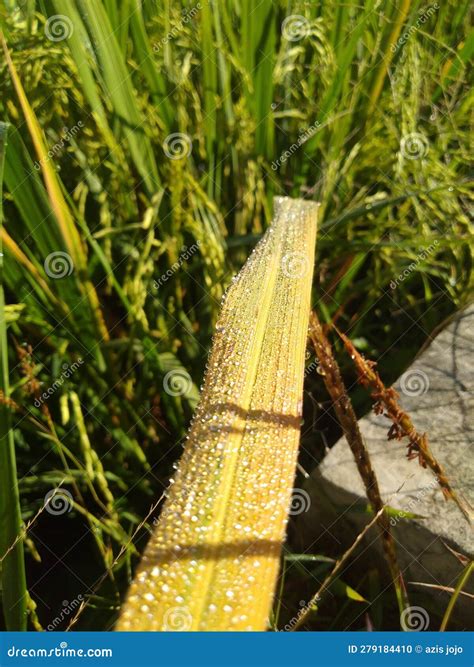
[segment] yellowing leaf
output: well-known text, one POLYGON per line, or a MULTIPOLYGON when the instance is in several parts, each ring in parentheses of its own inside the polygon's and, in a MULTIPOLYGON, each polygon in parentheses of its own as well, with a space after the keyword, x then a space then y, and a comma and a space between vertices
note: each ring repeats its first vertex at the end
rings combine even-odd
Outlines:
POLYGON ((367 602, 367 600, 362 596, 353 588, 344 582, 338 579, 336 579, 332 584, 330 588, 337 595, 341 597, 346 597, 354 601, 361 602, 367 602))
POLYGON ((117 630, 265 630, 272 603, 292 491, 299 441, 304 364, 315 246, 317 205, 313 202, 278 197, 275 203, 275 219, 226 294, 216 329, 201 399, 191 426, 184 452, 157 526, 146 549, 117 626, 117 630))

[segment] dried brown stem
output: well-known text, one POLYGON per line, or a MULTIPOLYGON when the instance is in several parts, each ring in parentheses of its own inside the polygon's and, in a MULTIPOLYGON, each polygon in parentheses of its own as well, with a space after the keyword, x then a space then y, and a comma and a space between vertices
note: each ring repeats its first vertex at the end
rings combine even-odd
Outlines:
POLYGON ((406 589, 398 562, 394 540, 390 530, 390 524, 388 514, 382 510, 384 506, 380 493, 376 476, 372 466, 368 452, 362 438, 356 416, 342 378, 339 367, 333 355, 331 346, 324 333, 316 313, 312 312, 310 319, 310 330, 309 335, 318 358, 327 390, 332 400, 335 411, 352 452, 360 475, 365 486, 368 498, 374 511, 381 514, 377 522, 381 532, 383 548, 397 595, 398 603, 401 611, 409 605, 406 589))
POLYGON ((376 414, 383 414, 393 422, 388 432, 388 440, 408 437, 407 456, 409 460, 417 458, 421 467, 428 467, 434 474, 446 498, 454 500, 466 518, 471 522, 471 514, 465 504, 453 489, 442 466, 437 460, 429 447, 427 433, 420 434, 416 429, 410 417, 400 406, 398 402, 398 393, 391 387, 387 389, 375 368, 376 362, 367 359, 360 353, 356 349, 347 336, 334 327, 344 343, 346 349, 355 363, 358 373, 358 380, 361 385, 371 390, 371 396, 374 401, 373 409, 376 414))

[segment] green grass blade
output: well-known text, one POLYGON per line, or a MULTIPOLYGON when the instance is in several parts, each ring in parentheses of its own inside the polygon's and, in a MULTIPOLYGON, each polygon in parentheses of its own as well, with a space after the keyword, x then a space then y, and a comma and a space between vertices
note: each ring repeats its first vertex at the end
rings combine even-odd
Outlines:
POLYGON ((98 60, 105 90, 110 99, 117 118, 127 139, 131 155, 138 172, 144 183, 149 196, 153 195, 158 189, 160 180, 151 143, 144 131, 144 119, 137 103, 136 96, 131 80, 131 74, 127 67, 121 50, 103 5, 99 0, 91 0, 87 3, 82 0, 77 0, 77 5, 89 31, 95 54, 98 60))
POLYGON ((217 109, 216 109, 218 90, 217 89, 218 75, 217 68, 217 52, 214 41, 214 37, 212 23, 212 11, 210 2, 205 2, 202 7, 201 12, 202 68, 203 89, 206 136, 206 147, 208 155, 211 159, 214 155, 217 132, 216 127, 217 117, 217 109))
POLYGON ((140 0, 134 0, 134 6, 130 18, 130 28, 138 64, 147 82, 153 102, 157 105, 158 111, 161 118, 166 129, 170 131, 172 127, 174 119, 174 115, 170 100, 168 98, 167 88, 165 78, 160 74, 155 61, 155 56, 150 43, 150 39, 147 33, 142 12, 142 5, 140 0))
POLYGON ((101 92, 96 80, 95 64, 88 48, 89 39, 86 28, 74 3, 70 0, 65 5, 64 0, 53 0, 53 5, 58 14, 66 12, 74 27, 66 40, 78 72, 78 80, 80 84, 92 111, 93 116, 102 132, 105 140, 111 151, 118 151, 119 147, 110 127, 105 107, 101 99, 101 92))
POLYGON ((255 104, 256 139, 256 149, 259 154, 263 155, 269 160, 273 158, 274 152, 274 128, 273 111, 271 107, 273 99, 273 73, 275 56, 276 36, 276 24, 274 3, 270 0, 266 0, 258 3, 257 7, 252 7, 252 15, 249 19, 253 26, 253 45, 255 61, 253 71, 254 88, 252 96, 255 104))
POLYGON ((453 612, 456 603, 461 593, 468 582, 474 570, 474 561, 470 561, 465 567, 460 576, 453 593, 450 599, 441 623, 440 631, 446 631, 448 624, 453 612))

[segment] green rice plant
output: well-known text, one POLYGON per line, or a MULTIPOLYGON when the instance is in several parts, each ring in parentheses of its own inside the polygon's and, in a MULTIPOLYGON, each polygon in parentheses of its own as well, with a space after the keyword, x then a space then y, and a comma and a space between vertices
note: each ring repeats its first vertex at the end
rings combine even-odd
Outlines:
POLYGON ((469 561, 465 566, 457 583, 455 589, 447 607, 440 627, 440 631, 446 631, 450 619, 455 605, 459 597, 470 578, 474 569, 474 561, 469 561))
MULTIPOLYGON (((82 605, 76 627, 95 629, 112 626, 144 542, 157 518, 148 512, 165 491, 194 410, 223 294, 272 221, 274 194, 321 202, 312 301, 321 321, 344 329, 390 382, 412 360, 428 335, 472 295, 472 250, 469 214, 472 190, 468 169, 472 98, 468 62, 473 43, 467 0, 443 3, 421 23, 422 3, 391 2, 259 2, 164 0, 21 3, 11 0, 0 7, 0 23, 6 40, 0 65, 0 120, 10 123, 4 175, 3 278, 6 306, 12 429, 16 453, 23 523, 32 520, 44 505, 45 494, 61 485, 73 496, 72 509, 59 519, 72 529, 63 531, 63 539, 84 528, 84 539, 70 550, 68 566, 81 574, 81 588, 94 591, 91 604, 82 605), (44 263, 53 253, 67 253, 75 266, 69 276, 49 276, 44 263), (18 350, 31 350, 21 361, 18 350)), ((41 623, 47 627, 49 610, 41 602, 46 572, 43 542, 49 545, 51 518, 45 509, 23 540, 32 596, 41 623)), ((317 372, 306 374, 300 464, 311 469, 325 448, 314 403, 325 393, 317 372)), ((358 416, 370 408, 368 398, 354 386, 351 366, 336 342, 335 353, 358 416)), ((333 617, 311 611, 310 626, 341 628, 355 599, 333 617)), ((378 571, 362 582, 360 595, 369 601, 378 571)), ((290 532, 288 551, 310 547, 290 532)), ((330 445, 338 436, 332 422, 323 434, 330 445)), ((67 578, 69 600, 79 593, 67 578)), ((286 610, 287 589, 276 605, 286 610)), ((296 584, 307 586, 300 567, 296 584)), ((289 560, 284 574, 290 578, 294 566, 289 560)))

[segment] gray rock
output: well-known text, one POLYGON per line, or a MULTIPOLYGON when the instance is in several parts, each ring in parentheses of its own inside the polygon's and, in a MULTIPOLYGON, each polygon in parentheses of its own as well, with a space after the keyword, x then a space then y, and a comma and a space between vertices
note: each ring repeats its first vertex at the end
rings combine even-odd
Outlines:
MULTIPOLYGON (((406 457, 406 439, 387 441, 387 431, 391 423, 385 416, 370 414, 360 420, 359 424, 377 476, 383 499, 393 508, 416 514, 419 518, 407 520, 397 515, 392 517, 393 530, 397 545, 399 558, 406 582, 421 582, 443 586, 454 587, 463 567, 446 545, 467 556, 474 557, 474 530, 454 502, 445 500, 432 472, 421 467, 416 460, 408 461, 406 457)), ((453 487, 474 506, 474 463, 473 452, 474 430, 472 419, 474 411, 474 305, 456 317, 431 343, 394 385, 400 396, 400 404, 410 415, 418 432, 427 432, 432 451, 443 466, 453 487)), ((331 545, 337 553, 349 546, 368 520, 368 515, 361 511, 361 501, 367 504, 364 487, 346 441, 343 437, 330 451, 307 483, 306 490, 311 496, 311 511, 301 517, 300 526, 307 540, 316 540, 316 548, 331 545)), ((449 599, 449 593, 410 584, 407 591, 413 595, 426 594, 426 605, 442 613, 449 599)), ((472 626, 474 615, 474 601, 462 595, 455 607, 455 620, 463 627, 472 626)), ((380 541, 373 530, 368 536, 363 547, 368 558, 380 558, 380 541)), ((473 581, 467 589, 473 591, 473 581)))

